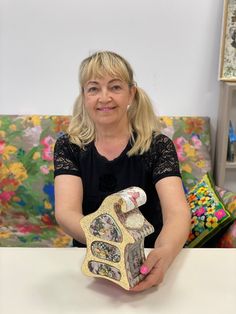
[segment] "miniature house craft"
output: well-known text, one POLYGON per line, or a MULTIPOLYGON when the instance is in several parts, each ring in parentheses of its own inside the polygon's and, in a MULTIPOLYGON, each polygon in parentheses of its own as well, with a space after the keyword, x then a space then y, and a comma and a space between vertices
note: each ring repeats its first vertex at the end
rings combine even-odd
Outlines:
POLYGON ((142 205, 146 202, 146 194, 140 187, 131 187, 106 197, 97 211, 82 218, 81 225, 86 237, 87 247, 86 256, 82 266, 82 272, 89 276, 105 278, 116 283, 127 290, 135 285, 142 280, 144 276, 140 272, 140 268, 145 259, 144 246, 144 238, 148 235, 154 232, 154 228, 143 216, 138 207, 142 205))

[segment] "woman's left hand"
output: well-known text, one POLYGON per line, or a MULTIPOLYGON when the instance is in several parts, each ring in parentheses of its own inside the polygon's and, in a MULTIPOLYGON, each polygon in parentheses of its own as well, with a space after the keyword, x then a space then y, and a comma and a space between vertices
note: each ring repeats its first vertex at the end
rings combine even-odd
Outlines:
POLYGON ((134 287, 129 290, 131 291, 138 292, 143 291, 147 289, 152 287, 157 286, 163 281, 165 274, 167 270, 174 258, 174 255, 171 249, 167 247, 160 247, 154 249, 148 254, 147 258, 142 266, 141 267, 139 272, 146 276, 143 280, 134 287))

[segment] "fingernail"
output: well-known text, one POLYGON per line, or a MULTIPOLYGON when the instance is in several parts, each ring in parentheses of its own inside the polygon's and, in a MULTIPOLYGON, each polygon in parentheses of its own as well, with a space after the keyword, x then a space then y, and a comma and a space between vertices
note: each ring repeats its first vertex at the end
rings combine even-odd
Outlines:
POLYGON ((143 265, 140 267, 140 273, 144 275, 146 275, 149 271, 147 266, 143 265))

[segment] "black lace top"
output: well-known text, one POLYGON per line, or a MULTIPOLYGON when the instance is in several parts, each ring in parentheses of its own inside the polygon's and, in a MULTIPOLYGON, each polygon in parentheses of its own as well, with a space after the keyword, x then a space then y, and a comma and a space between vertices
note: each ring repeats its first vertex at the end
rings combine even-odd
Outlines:
MULTIPOLYGON (((85 215, 93 212, 98 209, 105 197, 113 193, 132 186, 137 186, 143 189, 147 195, 147 202, 140 209, 145 218, 156 228, 154 233, 145 238, 145 247, 153 247, 156 239, 162 227, 162 214, 159 199, 155 187, 155 183, 162 178, 170 176, 180 176, 179 164, 175 148, 173 142, 166 136, 162 134, 154 136, 149 150, 145 154, 128 157, 127 153, 133 145, 129 142, 124 150, 118 157, 111 161, 109 161, 98 153, 93 142, 87 145, 84 151, 77 145, 70 142, 68 135, 64 134, 57 140, 54 151, 54 158, 55 176, 63 174, 75 175, 81 177, 83 185, 83 212, 85 215)), ((82 244, 74 240, 74 246, 83 246, 82 244)))

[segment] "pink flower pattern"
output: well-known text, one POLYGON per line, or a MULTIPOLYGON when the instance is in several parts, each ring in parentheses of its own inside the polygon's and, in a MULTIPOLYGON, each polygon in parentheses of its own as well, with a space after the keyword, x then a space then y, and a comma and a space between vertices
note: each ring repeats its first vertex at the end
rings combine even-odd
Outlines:
POLYGON ((179 137, 177 138, 173 141, 175 145, 178 158, 180 162, 184 162, 186 159, 185 153, 184 152, 183 147, 186 141, 183 137, 179 137))
POLYGON ((45 137, 45 138, 41 140, 41 143, 44 147, 42 155, 42 159, 48 161, 52 161, 53 159, 53 149, 55 141, 52 136, 49 136, 45 137))
POLYGON ((204 214, 206 210, 204 209, 206 208, 202 207, 200 208, 195 212, 198 217, 204 214))
POLYGON ((4 154, 3 153, 5 145, 5 141, 4 140, 0 140, 0 154, 4 154))
POLYGON ((193 135, 191 139, 193 143, 195 148, 198 149, 202 146, 202 144, 197 135, 193 135))
POLYGON ((216 216, 218 220, 220 220, 224 217, 226 216, 226 212, 222 209, 219 210, 215 212, 215 216, 216 216))
POLYGON ((13 191, 4 191, 0 193, 0 200, 3 202, 7 202, 11 200, 12 196, 16 195, 15 194, 15 192, 13 191))

